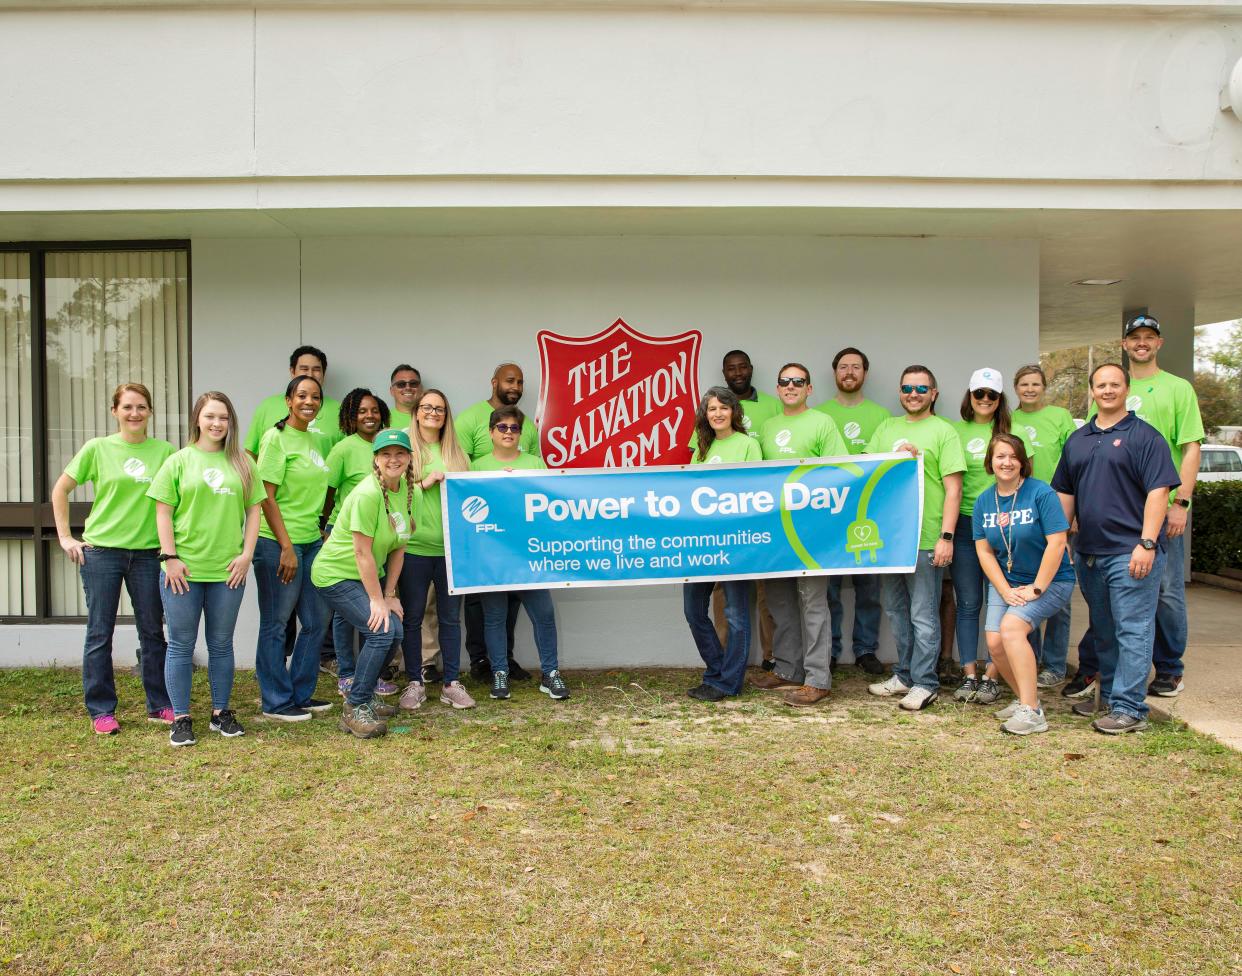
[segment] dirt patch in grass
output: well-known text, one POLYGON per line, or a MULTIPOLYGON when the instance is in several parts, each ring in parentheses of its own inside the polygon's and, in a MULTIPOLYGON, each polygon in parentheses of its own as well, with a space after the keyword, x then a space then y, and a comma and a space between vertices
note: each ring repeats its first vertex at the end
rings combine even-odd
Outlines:
POLYGON ((761 692, 713 707, 683 696, 695 675, 680 670, 571 675, 572 700, 557 704, 520 682, 511 701, 457 713, 435 703, 394 721, 387 739, 361 743, 338 731, 335 712, 296 726, 259 721, 252 675, 240 675, 234 699, 247 736, 225 741, 206 730, 205 675, 196 678, 196 747, 172 751, 164 727, 146 724, 137 681, 120 677, 122 735, 101 740, 89 732, 75 672, 0 671, 0 855, 6 882, 0 897, 0 969, 15 974, 316 973, 827 973, 1116 974, 1237 973, 1242 965, 1242 763, 1238 755, 1173 723, 1118 740, 1096 735, 1057 701, 1051 705, 1052 733, 1021 740, 1000 735, 987 709, 945 703, 913 716, 866 694, 864 677, 848 669, 825 707, 796 712, 761 692))

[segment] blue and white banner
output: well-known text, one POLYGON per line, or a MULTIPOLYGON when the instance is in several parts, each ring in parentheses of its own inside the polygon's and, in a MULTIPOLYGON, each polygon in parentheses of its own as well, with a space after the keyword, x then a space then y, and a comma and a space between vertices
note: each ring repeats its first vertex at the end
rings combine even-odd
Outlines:
POLYGON ((441 493, 451 593, 555 587, 653 584, 697 580, 913 571, 916 564, 922 507, 921 462, 905 454, 884 454, 800 463, 774 462, 645 468, 448 474, 441 493))

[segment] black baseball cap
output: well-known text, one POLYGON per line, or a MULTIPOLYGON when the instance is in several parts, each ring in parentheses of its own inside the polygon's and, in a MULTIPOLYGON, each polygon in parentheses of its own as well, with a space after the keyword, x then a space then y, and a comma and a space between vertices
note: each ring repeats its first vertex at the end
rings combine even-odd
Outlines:
POLYGON ((1126 325, 1125 332, 1126 337, 1137 328, 1151 328, 1157 335, 1161 334, 1160 324, 1156 318, 1145 313, 1134 316, 1126 325))

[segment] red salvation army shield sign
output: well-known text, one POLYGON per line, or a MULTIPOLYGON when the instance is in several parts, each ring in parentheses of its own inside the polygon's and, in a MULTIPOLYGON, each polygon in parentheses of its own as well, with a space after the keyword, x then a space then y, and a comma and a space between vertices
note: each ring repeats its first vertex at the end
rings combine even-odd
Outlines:
POLYGON ((644 336, 619 318, 608 329, 589 337, 570 337, 544 330, 538 333, 542 378, 537 416, 544 459, 549 468, 627 467, 688 462, 698 399, 698 357, 702 334, 696 330, 669 337, 644 336))

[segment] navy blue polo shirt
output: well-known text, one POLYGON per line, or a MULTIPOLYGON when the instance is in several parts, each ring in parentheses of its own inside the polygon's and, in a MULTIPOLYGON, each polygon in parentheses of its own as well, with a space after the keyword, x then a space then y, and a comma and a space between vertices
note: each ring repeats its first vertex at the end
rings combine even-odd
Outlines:
MULTIPOLYGON (((1145 501, 1152 490, 1180 485, 1180 475, 1173 465, 1167 442, 1154 427, 1131 413, 1109 429, 1099 429, 1094 418, 1068 437, 1050 486, 1060 494, 1074 495, 1078 527, 1076 551, 1086 555, 1113 555, 1130 553, 1141 539, 1145 501)), ((1167 541, 1163 523, 1157 541, 1162 549, 1167 541)))

